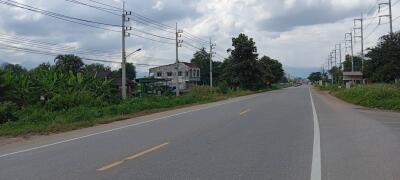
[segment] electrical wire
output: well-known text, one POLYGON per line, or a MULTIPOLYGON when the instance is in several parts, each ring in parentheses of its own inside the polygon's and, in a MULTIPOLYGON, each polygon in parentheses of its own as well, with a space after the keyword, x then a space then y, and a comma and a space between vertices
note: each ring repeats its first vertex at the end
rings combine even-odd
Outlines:
POLYGON ((111 11, 120 11, 115 9, 110 9, 96 6, 81 2, 82 1, 74 0, 65 0, 65 1, 81 5, 93 8, 101 11, 106 12, 110 14, 116 15, 117 16, 121 16, 121 15, 111 11))

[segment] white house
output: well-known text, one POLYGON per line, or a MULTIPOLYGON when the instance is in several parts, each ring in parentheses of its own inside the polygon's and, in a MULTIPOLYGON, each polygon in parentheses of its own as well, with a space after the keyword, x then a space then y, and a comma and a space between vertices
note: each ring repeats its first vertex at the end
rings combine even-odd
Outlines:
POLYGON ((200 68, 193 64, 192 63, 180 62, 178 65, 178 72, 176 69, 176 63, 152 68, 149 71, 149 72, 150 77, 153 77, 157 79, 163 79, 167 80, 167 85, 173 88, 176 88, 176 82, 175 77, 176 73, 178 77, 179 89, 181 90, 185 90, 189 88, 191 86, 197 84, 200 80, 200 68))

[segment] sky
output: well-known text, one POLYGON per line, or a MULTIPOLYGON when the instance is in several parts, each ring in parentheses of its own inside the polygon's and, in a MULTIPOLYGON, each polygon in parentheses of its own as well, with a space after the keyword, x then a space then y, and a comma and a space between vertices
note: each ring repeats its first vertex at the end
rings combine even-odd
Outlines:
MULTIPOLYGON (((178 28, 183 30, 183 43, 179 51, 179 60, 189 62, 196 48, 209 47, 205 42, 211 39, 216 45, 217 54, 213 60, 221 61, 228 56, 226 49, 231 48, 232 38, 244 33, 255 40, 260 56, 266 55, 281 61, 287 72, 293 76, 305 77, 312 71, 318 71, 327 60, 328 56, 338 43, 342 43, 343 55, 350 52, 345 50, 344 39, 345 33, 351 32, 354 25, 353 18, 359 18, 363 12, 364 22, 365 48, 372 47, 378 42, 379 37, 389 32, 388 18, 382 18, 380 26, 378 15, 387 15, 388 9, 382 5, 382 11, 378 13, 378 2, 384 3, 388 0, 235 0, 126 0, 126 9, 133 12, 127 25, 132 28, 131 36, 126 38, 127 54, 139 48, 143 50, 128 57, 128 62, 147 65, 137 65, 138 76, 145 76, 148 71, 149 65, 161 65, 173 63, 175 59, 175 50, 173 29, 178 22, 178 28), (161 26, 144 23, 142 16, 164 25, 161 26), (186 38, 193 35, 197 38, 186 38)), ((15 2, 70 17, 103 23, 108 25, 91 24, 102 29, 86 26, 4 4, 8 0, 0 0, 0 63, 5 62, 22 65, 28 68, 34 67, 44 62, 53 62, 54 55, 38 55, 17 50, 14 47, 31 48, 53 53, 65 52, 78 54, 84 52, 82 56, 88 58, 121 62, 121 33, 119 28, 111 25, 120 25, 122 21, 117 8, 122 7, 122 1, 115 0, 12 0, 15 2), (29 43, 33 40, 52 44, 51 48, 29 43), (101 7, 108 12, 93 8, 85 5, 101 7)), ((399 28, 397 18, 400 14, 399 0, 393 0, 393 26, 396 32, 399 28)), ((359 39, 355 39, 354 53, 359 54, 361 49, 359 39)), ((115 69, 120 67, 119 63, 104 63, 115 69)), ((95 63, 89 60, 84 63, 95 63)))

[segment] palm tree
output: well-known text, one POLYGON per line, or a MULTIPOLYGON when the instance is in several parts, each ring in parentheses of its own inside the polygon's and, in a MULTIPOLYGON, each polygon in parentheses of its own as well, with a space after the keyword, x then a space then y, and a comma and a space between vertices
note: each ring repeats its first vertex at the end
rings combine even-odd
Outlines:
POLYGON ((71 71, 75 74, 81 71, 84 65, 81 58, 72 54, 69 54, 65 55, 58 55, 54 60, 55 64, 56 62, 56 67, 63 72, 67 72, 71 71))

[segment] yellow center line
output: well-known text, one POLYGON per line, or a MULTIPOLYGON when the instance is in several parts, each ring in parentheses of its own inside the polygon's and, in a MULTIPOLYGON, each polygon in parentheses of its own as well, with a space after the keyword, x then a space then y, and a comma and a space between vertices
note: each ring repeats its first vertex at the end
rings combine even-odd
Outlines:
POLYGON ((154 147, 148 149, 139 153, 126 158, 126 160, 132 160, 144 155, 151 152, 159 149, 163 147, 168 145, 170 143, 168 142, 161 144, 154 147))
POLYGON ((122 164, 123 163, 128 160, 132 160, 149 153, 155 151, 164 147, 168 145, 170 143, 168 142, 161 144, 148 149, 134 155, 128 157, 123 160, 114 162, 110 164, 105 166, 98 169, 96 170, 99 171, 105 171, 115 167, 122 164))
POLYGON ((112 163, 101 168, 97 169, 97 171, 105 171, 119 165, 123 163, 123 161, 117 161, 113 163, 112 163))
POLYGON ((252 110, 248 109, 246 110, 241 112, 240 114, 241 116, 251 111, 252 110))

